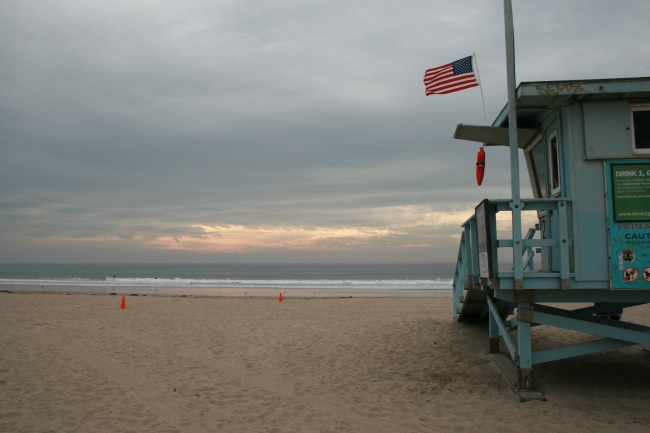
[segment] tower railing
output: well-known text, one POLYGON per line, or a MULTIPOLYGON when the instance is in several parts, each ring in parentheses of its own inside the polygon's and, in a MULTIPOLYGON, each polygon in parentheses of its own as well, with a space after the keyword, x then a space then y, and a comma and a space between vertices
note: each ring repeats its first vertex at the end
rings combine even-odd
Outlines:
MULTIPOLYGON (((500 212, 512 212, 511 200, 505 199, 489 200, 489 211, 487 216, 490 228, 489 253, 492 257, 491 278, 480 274, 478 240, 477 218, 475 213, 462 224, 462 231, 453 285, 455 319, 463 312, 464 304, 472 299, 471 291, 480 291, 482 286, 492 289, 512 290, 523 289, 570 289, 575 283, 575 274, 572 269, 573 257, 573 240, 572 235, 575 231, 571 224, 572 201, 564 198, 530 198, 521 200, 522 211, 536 211, 541 223, 529 228, 527 234, 518 241, 508 238, 499 238, 496 215, 500 212), (513 270, 516 259, 520 261, 523 272, 523 281, 518 287, 513 270), (535 267, 535 252, 539 253, 545 250, 541 257, 548 262, 545 267, 535 267), (537 233, 541 234, 538 239, 533 238, 537 233), (506 247, 512 251, 503 251, 506 247)), ((522 233, 522 227, 513 227, 518 233, 522 233)), ((480 314, 487 315, 487 309, 480 314)))

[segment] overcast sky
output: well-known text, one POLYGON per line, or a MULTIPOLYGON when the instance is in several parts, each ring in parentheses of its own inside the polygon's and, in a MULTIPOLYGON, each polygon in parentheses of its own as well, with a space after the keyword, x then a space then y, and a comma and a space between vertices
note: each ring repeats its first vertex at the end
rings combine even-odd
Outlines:
MULTIPOLYGON (((479 87, 448 95, 424 96, 423 71, 476 53, 490 123, 507 102, 502 0, 398 1, 61 1, 32 2, 0 0, 0 261, 188 261, 213 262, 378 261, 454 261, 457 253, 460 226, 481 199, 509 197, 508 149, 488 148, 484 186, 476 187, 474 170, 478 144, 451 139, 457 123, 484 124, 479 87)), ((514 1, 518 82, 650 76, 650 3, 646 0, 514 1)))

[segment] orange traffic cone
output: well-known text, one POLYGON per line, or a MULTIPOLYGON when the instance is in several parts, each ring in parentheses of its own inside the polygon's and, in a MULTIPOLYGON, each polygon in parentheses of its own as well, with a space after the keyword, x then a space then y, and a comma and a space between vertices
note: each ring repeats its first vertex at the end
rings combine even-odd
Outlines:
POLYGON ((282 293, 280 293, 279 298, 279 302, 283 302, 283 298, 282 293))
POLYGON ((126 303, 125 298, 123 295, 120 307, 122 309, 126 309, 126 303))

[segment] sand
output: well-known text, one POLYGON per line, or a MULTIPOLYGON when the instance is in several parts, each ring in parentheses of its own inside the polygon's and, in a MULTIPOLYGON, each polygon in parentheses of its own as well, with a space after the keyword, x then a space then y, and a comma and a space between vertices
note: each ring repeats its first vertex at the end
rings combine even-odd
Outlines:
MULTIPOLYGON (((127 310, 119 310, 120 296, 73 294, 0 293, 0 432, 296 432, 484 432, 592 432, 596 431, 645 432, 650 430, 650 355, 638 346, 535 366, 535 382, 549 401, 520 403, 481 350, 486 347, 487 331, 485 323, 453 322, 450 298, 401 298, 287 299, 282 303, 270 298, 126 296, 127 310)), ((592 337, 545 327, 534 328, 534 350, 583 341, 592 337)), ((625 320, 650 326, 650 305, 626 309, 625 320)))

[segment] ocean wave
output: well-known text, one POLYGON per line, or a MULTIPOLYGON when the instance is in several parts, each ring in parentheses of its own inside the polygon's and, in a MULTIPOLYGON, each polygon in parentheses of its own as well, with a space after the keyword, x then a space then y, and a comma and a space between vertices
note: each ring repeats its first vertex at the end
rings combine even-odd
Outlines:
POLYGON ((318 280, 267 279, 263 280, 228 279, 136 278, 116 278, 108 276, 102 279, 70 278, 24 279, 0 279, 0 284, 46 286, 81 286, 104 287, 205 287, 260 288, 286 288, 307 289, 311 288, 338 289, 392 289, 451 290, 453 280, 449 279, 423 280, 347 280, 343 279, 333 280, 322 279, 318 280))

